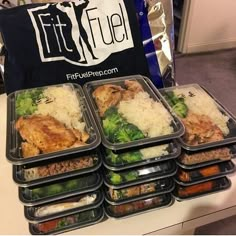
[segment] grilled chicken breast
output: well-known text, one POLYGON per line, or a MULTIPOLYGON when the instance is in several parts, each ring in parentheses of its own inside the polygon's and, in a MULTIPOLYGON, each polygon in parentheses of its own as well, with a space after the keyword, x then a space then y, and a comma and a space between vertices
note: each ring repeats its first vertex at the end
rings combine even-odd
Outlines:
POLYGON ((92 95, 95 100, 98 107, 100 116, 102 117, 107 109, 111 106, 115 106, 118 104, 122 97, 122 93, 123 89, 122 87, 110 84, 106 84, 96 88, 92 94, 92 95))
MULTIPOLYGON (((16 128, 19 132, 22 138, 28 142, 28 144, 24 143, 22 144, 23 150, 23 154, 25 157, 28 156, 26 149, 30 145, 34 146, 38 149, 43 153, 47 153, 62 150, 70 147, 76 143, 78 139, 72 130, 65 127, 63 123, 60 122, 54 118, 48 115, 47 116, 39 115, 31 115, 33 116, 21 117, 16 121, 16 128), (23 147, 26 146, 26 148, 23 147)), ((38 153, 36 151, 29 154, 29 155, 38 153)))

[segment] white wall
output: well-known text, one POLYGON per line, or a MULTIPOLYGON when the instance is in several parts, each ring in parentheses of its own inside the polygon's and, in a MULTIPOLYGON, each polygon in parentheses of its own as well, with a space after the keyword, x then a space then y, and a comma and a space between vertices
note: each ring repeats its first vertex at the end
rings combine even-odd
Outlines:
POLYGON ((188 19, 187 29, 185 41, 185 49, 187 53, 203 51, 207 51, 236 47, 236 0, 184 0, 187 1, 191 1, 190 12, 188 19))

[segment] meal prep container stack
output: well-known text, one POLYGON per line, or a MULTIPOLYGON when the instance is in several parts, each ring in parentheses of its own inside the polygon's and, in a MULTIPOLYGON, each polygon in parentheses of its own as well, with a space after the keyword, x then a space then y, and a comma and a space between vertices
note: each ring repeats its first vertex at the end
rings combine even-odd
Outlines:
POLYGON ((174 202, 171 193, 175 186, 173 178, 177 171, 177 167, 174 160, 180 155, 181 146, 174 140, 184 134, 184 127, 176 116, 172 116, 168 110, 160 101, 152 89, 150 80, 141 76, 135 75, 113 79, 90 82, 84 85, 84 91, 89 103, 102 138, 102 145, 104 189, 105 200, 104 205, 105 212, 108 217, 118 219, 169 206, 174 202))
POLYGON ((226 176, 235 171, 235 165, 231 160, 236 154, 236 121, 232 114, 221 104, 204 88, 197 84, 186 85, 161 89, 155 92, 162 95, 162 101, 171 107, 173 112, 181 119, 185 127, 185 134, 179 140, 182 147, 182 151, 180 156, 175 160, 178 166, 178 170, 175 178, 176 186, 173 192, 174 197, 179 201, 186 200, 218 192, 230 188, 231 184, 230 179, 226 176))
POLYGON ((8 96, 7 116, 7 158, 13 165, 13 179, 19 187, 19 199, 24 205, 24 214, 29 223, 29 229, 32 234, 56 234, 83 227, 100 222, 104 216, 103 203, 104 195, 101 189, 103 181, 100 169, 102 162, 101 153, 99 147, 101 140, 98 130, 92 115, 88 106, 82 89, 79 85, 70 83, 66 84, 56 85, 19 91, 13 93, 8 96))

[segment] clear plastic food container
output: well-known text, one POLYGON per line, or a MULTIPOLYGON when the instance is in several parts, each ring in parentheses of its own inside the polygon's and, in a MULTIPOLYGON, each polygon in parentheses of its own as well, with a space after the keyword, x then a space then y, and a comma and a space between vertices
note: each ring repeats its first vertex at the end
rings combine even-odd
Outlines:
POLYGON ((197 151, 193 152, 193 151, 182 150, 181 154, 176 160, 177 165, 184 169, 189 169, 189 170, 203 167, 222 162, 228 161, 235 156, 236 156, 236 146, 235 144, 233 145, 229 145, 220 147, 197 151))
POLYGON ((159 145, 155 146, 147 147, 142 149, 138 149, 129 151, 125 151, 121 153, 119 152, 117 153, 113 151, 108 149, 104 149, 103 152, 103 163, 106 168, 111 170, 118 171, 149 164, 154 163, 160 162, 177 158, 181 153, 181 148, 180 146, 177 142, 173 141, 172 142, 159 145))
POLYGON ((232 161, 228 161, 222 163, 210 165, 210 166, 203 167, 193 170, 185 170, 181 168, 179 168, 175 177, 176 184, 177 183, 181 185, 186 186, 187 186, 204 182, 210 180, 218 178, 229 174, 234 172, 235 170, 235 166, 233 162, 232 161))
POLYGON ((168 106, 163 105, 159 98, 153 91, 150 85, 152 81, 139 75, 133 75, 135 76, 130 76, 105 80, 94 81, 86 83, 83 88, 90 105, 102 137, 102 142, 105 147, 112 150, 122 150, 133 147, 135 148, 173 139, 182 136, 184 133, 184 128, 182 124, 176 116, 171 115, 168 106))
POLYGON ((104 217, 104 212, 102 207, 100 207, 95 209, 82 212, 59 218, 47 221, 42 223, 38 223, 34 224, 30 223, 29 226, 30 233, 34 235, 55 234, 59 234, 63 233, 77 229, 92 225, 101 222, 104 217))
POLYGON ((91 192, 97 190, 102 184, 102 179, 99 173, 94 172, 89 174, 84 175, 81 177, 77 177, 69 178, 63 181, 62 180, 48 184, 44 184, 39 186, 29 187, 19 187, 19 198, 22 203, 26 206, 34 206, 47 203, 54 201, 63 199, 67 197, 71 197, 80 194, 91 192))
POLYGON ((196 184, 189 186, 183 186, 176 184, 176 187, 172 193, 176 200, 180 201, 193 199, 199 197, 222 191, 227 189, 230 188, 231 184, 231 181, 226 177, 222 177, 217 179, 203 182, 203 183, 196 184))
POLYGON ((109 187, 114 189, 118 189, 128 187, 135 185, 144 183, 159 179, 167 178, 168 177, 173 176, 176 174, 177 168, 175 162, 176 161, 171 160, 159 163, 155 165, 151 165, 127 170, 118 172, 116 172, 108 170, 104 170, 104 181, 105 185, 109 187))
POLYGON ((201 150, 207 148, 220 146, 236 142, 236 121, 233 115, 212 95, 204 88, 197 84, 191 84, 189 85, 177 86, 175 87, 160 89, 157 93, 162 95, 163 101, 171 107, 173 111, 181 120, 185 127, 185 134, 180 139, 181 144, 184 149, 192 151, 201 150))
POLYGON ((87 173, 96 171, 100 167, 102 163, 102 159, 100 151, 96 150, 85 156, 75 157, 74 158, 62 157, 57 161, 55 163, 55 159, 51 160, 52 161, 47 160, 43 162, 30 164, 20 165, 13 165, 13 178, 16 183, 22 187, 27 187, 52 182, 58 180, 67 178, 68 176, 72 177, 82 175, 87 173))
POLYGON ((27 220, 31 223, 38 223, 54 219, 56 218, 65 216, 96 208, 102 204, 104 199, 104 198, 103 194, 101 190, 97 191, 72 197, 46 204, 44 204, 36 206, 27 207, 26 205, 24 208, 24 213, 27 220))
POLYGON ((155 210, 166 207, 172 205, 173 201, 171 194, 164 194, 158 196, 141 200, 135 201, 129 203, 117 205, 110 205, 107 203, 105 203, 105 212, 108 217, 118 219, 126 218, 130 216, 136 215, 150 211, 155 210))
POLYGON ((6 155, 8 160, 15 165, 19 165, 41 161, 51 159, 58 159, 62 156, 71 155, 93 150, 100 144, 101 140, 98 130, 86 100, 82 89, 78 84, 64 84, 48 86, 31 89, 17 91, 9 95, 7 101, 7 132, 6 155))
POLYGON ((118 205, 134 201, 152 197, 166 193, 170 193, 174 188, 175 186, 174 182, 172 178, 165 178, 167 179, 162 179, 133 186, 125 188, 117 189, 110 188, 106 187, 104 192, 105 194, 105 199, 109 204, 114 205, 118 205))

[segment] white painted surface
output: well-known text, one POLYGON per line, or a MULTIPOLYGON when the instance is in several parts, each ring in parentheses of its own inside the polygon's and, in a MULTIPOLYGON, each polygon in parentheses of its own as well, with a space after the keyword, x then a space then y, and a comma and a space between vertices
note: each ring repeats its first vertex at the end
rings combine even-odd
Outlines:
POLYGON ((185 53, 191 53, 205 51, 209 51, 236 47, 236 24, 236 0, 226 0, 222 1, 218 0, 184 0, 190 2, 190 10, 186 9, 191 12, 190 13, 186 20, 184 27, 187 30, 183 31, 186 33, 182 36, 182 40, 184 44, 181 49, 185 53))

